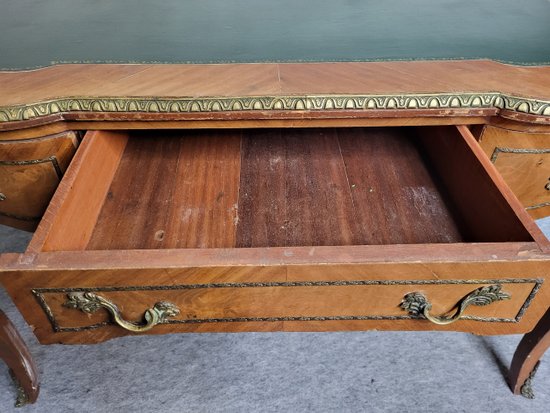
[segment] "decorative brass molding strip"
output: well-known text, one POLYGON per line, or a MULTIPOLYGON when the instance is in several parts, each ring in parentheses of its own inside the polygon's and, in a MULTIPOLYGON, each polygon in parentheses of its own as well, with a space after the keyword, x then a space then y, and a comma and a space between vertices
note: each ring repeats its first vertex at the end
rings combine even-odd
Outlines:
POLYGON ((534 378, 540 364, 540 359, 535 365, 533 369, 530 373, 528 377, 523 384, 520 389, 520 394, 525 397, 529 399, 534 399, 535 395, 532 387, 534 378))
POLYGON ((59 179, 62 179, 63 174, 56 156, 52 155, 52 156, 45 158, 41 159, 37 159, 18 161, 12 161, 0 160, 0 165, 13 166, 17 166, 34 165, 44 163, 51 162, 54 169, 59 179))
POLYGON ((550 149, 537 149, 519 148, 499 147, 495 147, 495 148, 491 156, 491 162, 494 163, 496 162, 500 153, 504 153, 525 154, 550 154, 550 149))
POLYGON ((527 210, 531 210, 540 208, 550 206, 550 202, 542 202, 544 203, 537 204, 530 206, 526 207, 525 209, 527 210))
MULTIPOLYGON (((545 280, 536 278, 515 278, 510 279, 486 280, 482 279, 454 280, 377 280, 307 281, 272 282, 219 283, 159 286, 90 287, 74 288, 37 288, 30 290, 46 314, 55 332, 77 332, 95 329, 113 324, 109 322, 103 322, 87 326, 69 327, 60 326, 46 300, 44 294, 53 293, 118 292, 133 291, 160 291, 217 288, 249 288, 274 287, 342 286, 369 285, 449 285, 474 284, 534 284, 534 287, 514 318, 505 318, 466 316, 460 318, 466 320, 485 322, 498 322, 515 323, 519 322, 545 280)), ((354 321, 371 320, 413 320, 418 318, 410 315, 392 316, 379 315, 357 316, 344 316, 307 316, 273 317, 248 317, 164 320, 164 324, 190 324, 240 322, 270 322, 293 321, 345 321, 350 320, 354 321)))
POLYGON ((9 369, 9 373, 12 380, 16 388, 17 392, 15 407, 22 407, 26 405, 28 403, 29 397, 25 391, 25 390, 15 375, 12 369, 9 369))
POLYGON ((497 92, 465 92, 459 93, 407 94, 377 95, 322 95, 220 97, 185 97, 179 98, 149 97, 71 97, 55 99, 34 103, 0 107, 0 123, 5 122, 23 121, 56 114, 65 114, 73 112, 144 113, 162 113, 166 114, 247 111, 277 111, 364 110, 429 109, 503 109, 537 116, 550 116, 550 101, 524 97, 510 96, 497 92))

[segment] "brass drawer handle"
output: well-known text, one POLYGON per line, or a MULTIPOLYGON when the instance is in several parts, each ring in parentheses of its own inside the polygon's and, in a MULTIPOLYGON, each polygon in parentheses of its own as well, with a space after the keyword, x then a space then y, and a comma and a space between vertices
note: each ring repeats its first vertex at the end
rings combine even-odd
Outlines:
POLYGON ((6 195, 5 195, 2 193, 0 193, 0 201, 3 201, 7 199, 6 195))
POLYGON ((68 294, 68 299, 64 304, 65 307, 78 309, 86 313, 93 313, 101 308, 105 308, 111 315, 116 323, 121 327, 132 332, 144 332, 150 330, 156 325, 165 322, 166 318, 170 317, 174 317, 178 315, 180 311, 174 304, 167 302, 157 302, 153 307, 146 310, 144 314, 145 324, 138 324, 124 320, 120 311, 116 305, 105 298, 90 292, 76 292, 68 294))
POLYGON ((488 305, 494 302, 510 298, 511 295, 501 290, 501 285, 491 285, 477 289, 462 299, 458 304, 458 309, 454 315, 450 317, 446 316, 434 316, 429 313, 432 307, 432 305, 422 293, 418 292, 409 293, 404 298, 400 306, 412 315, 418 317, 422 315, 431 322, 440 325, 448 325, 460 319, 464 312, 470 305, 483 306, 488 305))

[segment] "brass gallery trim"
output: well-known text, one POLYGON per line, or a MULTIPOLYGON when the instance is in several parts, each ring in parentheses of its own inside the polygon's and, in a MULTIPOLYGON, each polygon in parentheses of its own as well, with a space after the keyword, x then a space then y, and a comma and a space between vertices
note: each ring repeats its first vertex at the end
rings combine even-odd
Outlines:
MULTIPOLYGON (((544 279, 514 278, 515 279, 467 280, 361 280, 341 281, 305 281, 271 282, 219 283, 163 286, 88 287, 78 288, 37 288, 30 290, 44 311, 55 332, 77 332, 95 329, 112 324, 111 322, 103 322, 87 326, 69 327, 60 326, 56 319, 52 310, 47 303, 44 294, 55 293, 90 292, 116 292, 139 291, 166 291, 215 288, 251 288, 274 287, 344 286, 387 285, 450 285, 473 284, 535 284, 529 295, 514 318, 479 317, 473 316, 463 316, 460 320, 467 320, 485 322, 500 322, 515 323, 519 322, 543 283, 544 279)), ((346 321, 383 320, 410 320, 419 318, 411 315, 389 316, 382 315, 350 316, 301 316, 279 317, 249 317, 165 320, 164 324, 192 324, 234 322, 272 322, 295 321, 346 321)))
POLYGON ((526 97, 512 96, 497 92, 476 93, 472 92, 457 93, 407 94, 385 95, 317 95, 273 96, 217 97, 190 97, 174 98, 152 97, 68 97, 33 103, 0 107, 0 123, 4 122, 23 121, 51 115, 75 112, 140 113, 163 113, 167 114, 227 112, 238 111, 276 111, 369 110, 424 109, 430 110, 445 109, 501 109, 538 116, 550 116, 550 102, 526 97))
MULTIPOLYGON (((37 159, 18 161, 12 161, 0 160, 0 166, 20 166, 33 165, 51 162, 54 169, 59 180, 61 180, 63 174, 56 156, 51 156, 46 158, 41 159, 37 159)), ((2 216, 19 220, 32 222, 37 221, 41 219, 41 217, 24 216, 22 215, 8 213, 0 211, 0 216, 2 216)))

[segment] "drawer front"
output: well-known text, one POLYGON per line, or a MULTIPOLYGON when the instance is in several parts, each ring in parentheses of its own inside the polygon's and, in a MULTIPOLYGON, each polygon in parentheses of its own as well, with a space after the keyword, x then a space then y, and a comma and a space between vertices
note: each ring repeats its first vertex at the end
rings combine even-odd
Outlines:
POLYGON ((540 218, 550 214, 550 147, 547 149, 525 149, 496 147, 493 152, 491 159, 509 186, 529 212, 536 218, 540 218))
POLYGON ((550 215, 550 133, 527 133, 491 127, 486 127, 482 135, 480 143, 511 189, 534 218, 540 218, 550 215))
POLYGON ((392 280, 275 282, 267 283, 217 283, 186 285, 134 287, 116 287, 42 289, 33 289, 33 293, 50 319, 54 332, 79 331, 101 327, 112 323, 109 311, 95 311, 91 314, 69 307, 70 297, 77 293, 91 292, 115 304, 127 320, 140 322, 146 309, 154 307, 155 303, 164 301, 172 303, 180 310, 179 315, 163 320, 168 324, 190 324, 254 322, 388 320, 410 320, 419 318, 400 307, 406 295, 415 292, 423 294, 432 304, 432 314, 449 314, 462 299, 472 292, 491 285, 500 285, 502 291, 514 299, 498 301, 482 307, 471 307, 461 318, 483 322, 519 322, 542 282, 536 279, 500 279, 496 280, 447 280, 443 282, 415 280, 402 281, 392 280))
POLYGON ((0 223, 28 230, 34 229, 39 221, 59 183, 62 176, 76 150, 77 140, 74 132, 67 132, 33 140, 0 142, 0 223))
POLYGON ((94 296, 115 306, 120 319, 140 328, 148 324, 146 313, 160 303, 170 303, 178 310, 158 322, 146 333, 157 334, 181 332, 290 331, 389 330, 430 330, 437 329, 463 331, 485 334, 519 333, 529 331, 537 320, 544 304, 544 268, 549 269, 546 262, 538 266, 527 262, 523 272, 505 263, 481 264, 442 263, 385 265, 293 266, 184 268, 39 271, 22 273, 2 274, 2 281, 41 341, 71 343, 96 342, 132 333, 116 320, 116 314, 108 306, 96 305, 94 296), (500 286, 499 293, 509 297, 480 306, 468 305, 460 319, 450 325, 437 325, 426 319, 424 315, 404 308, 403 303, 413 293, 421 294, 431 305, 429 314, 435 317, 455 315, 458 304, 471 294, 493 286, 500 286))

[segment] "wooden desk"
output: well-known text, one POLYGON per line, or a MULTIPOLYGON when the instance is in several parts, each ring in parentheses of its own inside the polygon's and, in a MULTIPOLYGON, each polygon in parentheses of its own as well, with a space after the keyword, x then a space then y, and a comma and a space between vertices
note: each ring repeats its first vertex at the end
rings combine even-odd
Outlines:
POLYGON ((94 343, 142 329, 147 334, 194 331, 322 331, 378 329, 401 330, 453 330, 487 334, 528 333, 548 309, 548 292, 545 281, 549 267, 548 242, 528 215, 541 216, 546 207, 532 208, 531 200, 546 196, 544 172, 535 174, 538 180, 523 193, 523 206, 494 167, 517 174, 516 157, 493 159, 516 144, 521 166, 526 153, 538 156, 534 166, 546 171, 544 142, 548 133, 547 67, 521 68, 485 61, 468 62, 436 62, 143 66, 59 66, 27 73, 4 73, 7 85, 41 83, 40 89, 8 90, 4 98, 30 102, 3 106, 2 138, 5 145, 40 145, 79 147, 25 254, 3 254, 1 280, 42 343, 94 343), (108 76, 98 98, 87 97, 83 76, 95 85, 108 76), (465 306, 461 320, 448 324, 456 306, 471 302, 492 304, 465 306), (48 87, 47 79, 61 79, 66 97, 48 87), (435 324, 425 319, 425 308, 438 316, 435 324), (533 96, 520 92, 523 84, 531 85, 533 96), (469 84, 469 93, 451 91, 469 84), (439 91, 431 90, 433 77, 437 79, 439 91), (161 96, 161 88, 179 96, 161 96), (492 80, 498 72, 507 82, 492 80))
MULTIPOLYGON (((1 255, 0 279, 42 343, 95 343, 128 334, 162 334, 174 332, 229 331, 450 330, 486 334, 529 333, 516 353, 510 383, 519 392, 548 343, 550 245, 531 219, 549 215, 550 98, 547 2, 539 1, 526 11, 529 39, 506 20, 516 16, 517 2, 499 2, 489 21, 518 33, 501 37, 483 31, 455 30, 457 24, 469 24, 484 16, 478 5, 448 13, 446 2, 438 2, 417 23, 405 9, 372 12, 366 2, 351 8, 332 2, 324 12, 326 26, 306 24, 311 8, 291 4, 268 13, 257 11, 226 17, 235 10, 209 0, 227 25, 200 23, 201 9, 185 14, 192 22, 166 22, 160 41, 153 25, 126 24, 144 16, 165 19, 168 14, 133 6, 121 14, 101 10, 83 14, 76 1, 67 5, 66 20, 79 25, 78 36, 56 36, 51 48, 41 48, 35 37, 19 37, 34 53, 21 54, 9 42, 0 74, 0 223, 36 231, 26 253, 1 255), (102 43, 99 35, 116 26, 122 36, 102 43), (55 61, 83 62, 123 62, 119 64, 50 64, 55 61), (426 36, 425 27, 437 27, 436 35, 426 36), (298 31, 288 22, 301 20, 298 31)), ((32 28, 51 27, 52 11, 36 9, 32 28)), ((18 29, 8 18, 4 26, 14 39, 18 29)))

